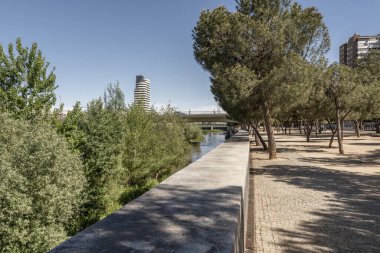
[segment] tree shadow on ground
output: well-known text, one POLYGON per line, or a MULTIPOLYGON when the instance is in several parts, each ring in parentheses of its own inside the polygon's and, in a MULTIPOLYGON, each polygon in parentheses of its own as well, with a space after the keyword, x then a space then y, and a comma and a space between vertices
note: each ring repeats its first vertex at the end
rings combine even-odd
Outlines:
MULTIPOLYGON (((51 252, 186 252, 233 252, 234 248, 244 247, 234 244, 237 226, 242 214, 240 208, 242 191, 241 187, 233 186, 216 189, 194 189, 197 187, 189 187, 178 185, 170 185, 162 183, 139 198, 78 234, 56 248, 51 252)), ((240 235, 245 234, 241 230, 240 235)))
POLYGON ((263 148, 259 146, 254 146, 256 147, 252 147, 250 148, 250 152, 259 151, 264 151, 264 149, 263 148))
POLYGON ((313 153, 320 153, 327 152, 323 150, 318 148, 311 148, 310 146, 307 148, 302 149, 294 148, 282 148, 284 147, 277 148, 277 152, 279 153, 296 152, 313 153))
POLYGON ((371 152, 363 157, 365 159, 380 159, 380 149, 378 149, 371 151, 371 152))
POLYGON ((380 148, 380 144, 377 142, 370 143, 366 142, 367 143, 349 143, 348 145, 364 146, 379 146, 380 148))
POLYGON ((304 143, 302 142, 307 143, 315 143, 326 142, 327 140, 327 139, 325 140, 321 138, 314 139, 316 138, 310 139, 310 141, 308 142, 306 141, 306 137, 305 140, 293 140, 281 139, 277 139, 276 142, 279 143, 304 143))
POLYGON ((380 175, 377 174, 369 175, 302 165, 298 166, 290 165, 270 165, 254 170, 254 174, 268 175, 272 177, 277 181, 282 182, 299 187, 329 193, 325 195, 333 194, 334 198, 330 200, 328 206, 324 209, 316 209, 311 213, 317 218, 313 220, 305 220, 300 223, 297 231, 292 231, 284 229, 277 230, 284 239, 281 242, 281 246, 286 249, 285 253, 324 252, 380 252, 380 175), (305 251, 305 244, 312 246, 312 249, 305 251))
POLYGON ((353 155, 348 155, 333 157, 308 157, 300 158, 299 160, 303 162, 317 163, 332 167, 336 166, 353 167, 357 167, 358 165, 363 166, 379 166, 380 164, 380 149, 377 149, 372 151, 367 154, 353 155))

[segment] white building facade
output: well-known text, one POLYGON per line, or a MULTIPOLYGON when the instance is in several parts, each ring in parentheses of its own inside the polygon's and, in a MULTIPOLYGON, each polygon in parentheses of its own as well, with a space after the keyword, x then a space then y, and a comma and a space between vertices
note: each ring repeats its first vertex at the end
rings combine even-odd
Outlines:
POLYGON ((145 110, 149 110, 151 105, 150 88, 150 81, 149 79, 145 79, 143 75, 137 75, 136 78, 136 84, 134 92, 134 103, 137 104, 141 105, 145 110))
POLYGON ((340 63, 345 64, 351 67, 355 67, 357 64, 357 60, 360 60, 372 50, 380 50, 380 34, 372 36, 361 36, 358 34, 356 34, 350 38, 347 43, 343 44, 340 48, 340 63))

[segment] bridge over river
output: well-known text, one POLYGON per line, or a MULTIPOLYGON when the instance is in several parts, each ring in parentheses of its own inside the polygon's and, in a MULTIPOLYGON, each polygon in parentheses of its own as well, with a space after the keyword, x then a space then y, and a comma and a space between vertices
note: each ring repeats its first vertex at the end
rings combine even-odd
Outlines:
POLYGON ((230 118, 228 114, 224 112, 212 111, 192 111, 190 110, 186 112, 180 112, 181 115, 190 122, 209 123, 240 123, 230 118))
POLYGON ((202 129, 212 129, 210 130, 217 129, 226 130, 228 125, 233 125, 239 123, 239 122, 234 120, 230 118, 228 114, 224 112, 214 111, 192 111, 191 110, 184 112, 180 112, 180 114, 184 118, 189 122, 195 123, 199 123, 202 129))

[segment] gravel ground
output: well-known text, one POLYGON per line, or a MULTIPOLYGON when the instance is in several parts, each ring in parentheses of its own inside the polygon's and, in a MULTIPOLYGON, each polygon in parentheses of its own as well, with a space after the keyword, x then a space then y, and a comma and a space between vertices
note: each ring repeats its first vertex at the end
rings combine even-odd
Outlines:
POLYGON ((328 136, 313 139, 308 144, 303 136, 291 136, 277 135, 278 160, 267 160, 267 154, 252 145, 251 152, 252 161, 251 168, 251 188, 247 248, 246 252, 253 252, 257 253, 266 252, 274 253, 281 252, 293 253, 316 252, 380 252, 380 138, 366 136, 358 138, 354 137, 346 137, 344 141, 345 155, 338 155, 338 148, 327 149, 328 136))

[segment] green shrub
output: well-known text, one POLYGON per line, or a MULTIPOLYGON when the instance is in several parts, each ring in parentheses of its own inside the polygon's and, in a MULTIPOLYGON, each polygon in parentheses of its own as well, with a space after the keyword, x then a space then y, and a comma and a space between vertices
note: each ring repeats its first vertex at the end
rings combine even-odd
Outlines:
POLYGON ((138 106, 121 107, 117 110, 112 107, 107 107, 99 98, 88 103, 87 111, 82 111, 78 103, 61 124, 57 124, 59 133, 65 136, 70 148, 80 154, 84 166, 87 183, 86 192, 87 199, 83 206, 83 215, 80 222, 82 228, 89 226, 145 192, 156 184, 187 164, 189 160, 190 145, 185 136, 186 123, 170 108, 165 108, 159 113, 153 110, 147 111, 138 106))
POLYGON ((159 183, 158 181, 154 179, 149 179, 144 186, 140 186, 136 185, 132 186, 128 186, 124 191, 120 197, 120 202, 123 203, 127 203, 135 199, 143 194, 159 183))
POLYGON ((190 146, 187 142, 184 133, 184 123, 179 116, 175 114, 171 108, 167 108, 159 113, 152 111, 147 112, 138 106, 132 106, 127 109, 124 123, 126 132, 125 137, 123 157, 123 163, 127 173, 128 181, 128 186, 136 186, 134 185, 144 186, 151 178, 160 181, 180 168, 186 165, 188 161, 188 154, 190 150, 190 146))
POLYGON ((2 252, 45 252, 66 239, 69 233, 75 231, 77 217, 82 200, 85 179, 80 159, 68 149, 66 142, 53 131, 49 126, 42 124, 32 125, 24 121, 11 119, 7 116, 0 114, 0 238, 0 248, 2 252))
POLYGON ((87 227, 120 207, 119 198, 123 191, 126 183, 125 171, 122 165, 122 145, 124 133, 123 132, 124 127, 122 119, 123 113, 118 111, 105 109, 104 104, 99 98, 90 102, 86 112, 82 112, 78 106, 66 118, 59 132, 63 133, 71 147, 79 151, 85 168, 85 172, 87 183, 86 192, 87 198, 83 207, 84 211, 81 221, 82 228, 87 227))
POLYGON ((198 143, 203 141, 203 139, 204 139, 202 130, 198 125, 190 123, 186 123, 188 124, 185 124, 185 136, 186 140, 190 143, 198 143))

